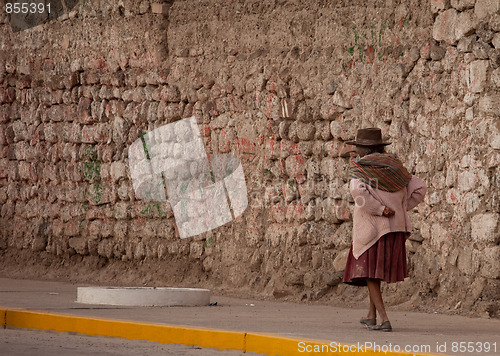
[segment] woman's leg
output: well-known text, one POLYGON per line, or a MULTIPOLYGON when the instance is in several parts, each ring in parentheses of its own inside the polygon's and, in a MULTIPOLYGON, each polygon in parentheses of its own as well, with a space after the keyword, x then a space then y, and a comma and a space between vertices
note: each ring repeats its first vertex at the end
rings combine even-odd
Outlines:
POLYGON ((368 278, 367 283, 370 295, 370 305, 373 301, 374 306, 378 312, 381 318, 381 323, 389 320, 387 316, 381 293, 380 286, 380 279, 372 279, 368 278))
POLYGON ((369 311, 367 315, 367 318, 370 319, 376 319, 376 308, 370 293, 370 302, 369 311))

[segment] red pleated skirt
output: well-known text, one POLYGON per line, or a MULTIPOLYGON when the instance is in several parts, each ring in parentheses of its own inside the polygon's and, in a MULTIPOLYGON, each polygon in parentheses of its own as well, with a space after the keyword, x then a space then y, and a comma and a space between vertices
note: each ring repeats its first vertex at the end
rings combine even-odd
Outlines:
POLYGON ((343 282, 347 284, 359 286, 367 286, 366 278, 379 279, 388 283, 392 283, 402 281, 408 276, 405 243, 407 236, 405 232, 392 232, 382 236, 372 247, 366 251, 356 260, 353 255, 352 250, 352 243, 347 260, 343 278, 343 282))

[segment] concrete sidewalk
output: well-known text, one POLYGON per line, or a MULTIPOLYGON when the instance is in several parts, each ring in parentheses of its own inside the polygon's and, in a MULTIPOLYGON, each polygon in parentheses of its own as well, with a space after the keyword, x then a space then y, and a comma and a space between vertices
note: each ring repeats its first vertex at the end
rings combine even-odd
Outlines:
MULTIPOLYGON (((345 354, 346 349, 335 343, 352 344, 360 347, 363 352, 366 345, 374 347, 377 352, 366 352, 362 354, 392 354, 386 351, 393 350, 416 354, 440 353, 467 355, 500 355, 500 320, 474 319, 458 316, 389 311, 394 332, 386 333, 366 330, 358 321, 365 311, 325 306, 237 299, 212 295, 211 302, 218 302, 218 306, 194 307, 119 307, 76 304, 76 289, 79 285, 64 283, 6 279, 0 279, 0 309, 7 310, 7 327, 16 326, 45 329, 58 329, 50 325, 65 325, 60 319, 51 318, 50 314, 62 314, 73 316, 73 324, 78 325, 78 332, 103 335, 97 332, 102 324, 102 330, 109 330, 113 328, 109 320, 131 321, 135 323, 120 324, 120 330, 136 327, 146 329, 151 325, 167 324, 168 328, 157 332, 163 335, 179 335, 179 343, 197 343, 186 339, 183 335, 193 331, 210 336, 207 344, 203 344, 205 338, 200 336, 200 346, 215 347, 209 342, 215 342, 217 348, 239 349, 239 336, 243 338, 243 350, 273 354, 321 354, 316 350, 337 350, 337 354, 345 354), (231 333, 214 332, 205 328, 235 332, 231 333), (316 347, 311 340, 321 340, 316 347), (15 312, 13 308, 21 308, 25 311, 15 312), (26 313, 26 311, 40 311, 43 313, 26 313), (257 345, 250 349, 249 345, 257 345)), ((135 330, 130 335, 140 335, 135 330)))

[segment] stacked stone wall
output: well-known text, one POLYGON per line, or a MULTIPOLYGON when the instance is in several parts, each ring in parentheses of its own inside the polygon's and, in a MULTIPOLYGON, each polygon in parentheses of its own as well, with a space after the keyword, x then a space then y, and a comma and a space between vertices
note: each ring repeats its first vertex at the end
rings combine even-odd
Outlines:
POLYGON ((1 227, 0 250, 6 251, 27 250, 33 255, 46 254, 62 259, 97 255, 104 263, 144 261, 166 262, 182 257, 187 266, 197 266, 209 286, 245 290, 255 295, 314 300, 324 298, 361 300, 367 295, 340 283, 351 239, 353 202, 348 189, 346 141, 354 138, 357 128, 375 126, 383 129, 384 138, 394 143, 387 150, 398 155, 411 172, 422 178, 429 188, 425 201, 410 213, 414 229, 407 245, 410 278, 401 284, 386 287, 391 303, 417 307, 430 303, 445 310, 462 310, 498 316, 500 281, 500 2, 495 0, 328 2, 202 0, 163 3, 84 1, 68 14, 35 28, 13 33, 3 11, 0 20, 0 187, 1 227), (143 134, 166 124, 195 116, 208 153, 232 153, 242 161, 250 201, 244 214, 224 226, 192 238, 179 239, 170 203, 139 201, 133 191, 128 162, 128 147, 143 134))

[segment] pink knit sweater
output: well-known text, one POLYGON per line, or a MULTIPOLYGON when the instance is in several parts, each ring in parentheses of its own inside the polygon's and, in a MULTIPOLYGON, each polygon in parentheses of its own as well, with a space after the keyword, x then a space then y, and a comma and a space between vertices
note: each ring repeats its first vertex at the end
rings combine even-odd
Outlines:
POLYGON ((396 232, 401 231, 411 233, 411 223, 409 218, 407 212, 419 204, 423 199, 427 190, 425 182, 413 175, 407 187, 396 192, 387 192, 379 189, 373 188, 358 179, 351 179, 350 184, 350 191, 355 201, 353 217, 353 254, 356 259, 377 242, 380 237, 390 232, 396 232), (383 212, 386 207, 390 208, 396 212, 392 217, 387 217, 383 216, 383 212))

